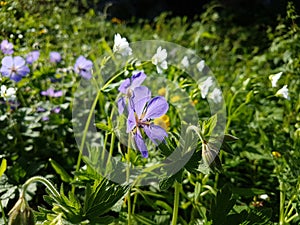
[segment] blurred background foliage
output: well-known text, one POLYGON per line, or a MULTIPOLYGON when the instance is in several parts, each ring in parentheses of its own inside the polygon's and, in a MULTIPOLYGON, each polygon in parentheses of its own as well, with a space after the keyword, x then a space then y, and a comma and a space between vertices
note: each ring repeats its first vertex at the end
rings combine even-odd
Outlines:
MULTIPOLYGON (((233 145, 234 156, 222 152, 221 156, 224 172, 218 175, 209 175, 204 182, 202 174, 196 176, 189 174, 184 178, 183 185, 182 201, 179 209, 181 221, 191 221, 191 211, 196 219, 212 204, 213 195, 207 198, 199 197, 204 204, 199 205, 198 199, 193 196, 197 183, 204 185, 209 184, 217 190, 229 183, 231 187, 232 195, 237 203, 234 209, 237 213, 247 206, 255 208, 273 208, 271 220, 274 224, 279 219, 280 183, 286 192, 286 202, 294 198, 292 204, 299 209, 300 146, 300 48, 299 25, 299 1, 288 2, 281 0, 249 1, 238 0, 216 1, 145 1, 129 1, 73 0, 63 1, 8 0, 0 2, 0 40, 9 39, 15 46, 15 51, 24 55, 34 49, 40 49, 45 59, 51 51, 60 51, 64 57, 60 67, 67 67, 74 64, 75 58, 81 54, 95 60, 113 45, 113 35, 120 32, 130 42, 155 39, 173 42, 193 50, 203 59, 213 72, 220 84, 228 107, 228 132, 238 137, 239 141, 233 145), (271 86, 268 76, 282 71, 283 75, 279 85, 289 84, 290 100, 280 99, 274 96, 276 92, 271 86), (260 194, 268 194, 269 199, 259 199, 260 194)), ((31 78, 27 78, 19 84, 18 97, 26 100, 21 109, 9 117, 5 117, 7 108, 3 104, 0 108, 0 143, 1 157, 7 159, 8 169, 1 179, 0 191, 2 204, 7 212, 17 197, 17 188, 30 177, 37 174, 48 177, 59 184, 64 182, 57 174, 49 158, 59 163, 69 173, 74 170, 78 151, 72 132, 71 109, 72 95, 76 79, 62 73, 65 82, 58 82, 56 87, 67 91, 60 103, 53 99, 46 102, 50 106, 61 105, 64 113, 54 116, 46 126, 36 111, 37 107, 45 103, 45 99, 35 96, 49 85, 49 77, 57 76, 55 69, 42 65, 31 78)), ((156 198, 155 204, 147 197, 136 206, 143 212, 159 210, 168 218, 168 205, 172 205, 172 196, 166 191, 162 191, 156 198), (161 204, 161 198, 167 205, 161 204)), ((45 192, 33 185, 30 190, 37 195, 30 202, 33 207, 41 203, 47 205, 41 197, 45 192)), ((299 224, 299 219, 295 218, 290 224, 299 224)), ((158 192, 157 188, 149 188, 154 192, 158 192)))

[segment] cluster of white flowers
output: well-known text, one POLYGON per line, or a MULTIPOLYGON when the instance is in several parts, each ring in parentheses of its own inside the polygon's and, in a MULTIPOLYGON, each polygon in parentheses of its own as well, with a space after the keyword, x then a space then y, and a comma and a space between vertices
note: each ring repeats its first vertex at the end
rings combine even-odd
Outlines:
POLYGON ((5 101, 8 100, 15 100, 16 98, 16 89, 12 87, 7 88, 5 85, 1 85, 0 91, 0 95, 5 101))
POLYGON ((168 68, 168 65, 166 60, 167 58, 167 53, 166 49, 162 49, 162 47, 158 47, 158 48, 155 54, 152 58, 152 62, 155 66, 156 64, 157 71, 158 73, 162 73, 162 71, 168 68))
MULTIPOLYGON (((289 91, 288 90, 287 85, 285 85, 275 93, 275 96, 280 97, 282 97, 289 100, 290 99, 289 95, 289 91)), ((270 82, 271 80, 272 87, 277 87, 277 83, 281 76, 282 76, 283 72, 278 72, 280 73, 273 74, 269 76, 270 82)))
POLYGON ((120 34, 116 33, 114 37, 114 42, 113 51, 114 53, 118 53, 122 55, 123 56, 128 56, 132 54, 132 50, 129 45, 126 38, 122 38, 120 34))

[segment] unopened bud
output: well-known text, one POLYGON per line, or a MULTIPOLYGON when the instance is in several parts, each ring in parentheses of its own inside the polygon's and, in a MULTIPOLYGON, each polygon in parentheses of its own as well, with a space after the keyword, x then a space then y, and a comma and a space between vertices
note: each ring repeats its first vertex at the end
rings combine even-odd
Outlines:
POLYGON ((21 196, 15 205, 9 213, 9 218, 8 225, 35 225, 33 212, 32 210, 29 206, 27 202, 24 197, 21 196))
POLYGON ((214 145, 207 143, 202 143, 202 158, 205 165, 210 167, 212 169, 222 170, 222 166, 220 160, 218 156, 218 149, 216 149, 214 145))

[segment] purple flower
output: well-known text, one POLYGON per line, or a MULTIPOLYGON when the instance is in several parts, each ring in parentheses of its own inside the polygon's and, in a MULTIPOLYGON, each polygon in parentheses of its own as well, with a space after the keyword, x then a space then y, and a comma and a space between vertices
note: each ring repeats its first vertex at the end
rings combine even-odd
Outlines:
POLYGON ((61 61, 61 57, 60 53, 56 52, 50 52, 50 62, 55 63, 59 63, 61 61))
POLYGON ((51 112, 58 114, 60 112, 61 108, 60 107, 56 107, 52 109, 51 112))
POLYGON ((23 76, 27 75, 30 71, 28 67, 25 65, 25 61, 22 57, 18 56, 14 57, 10 56, 5 56, 2 60, 2 66, 0 70, 3 76, 8 77, 16 82, 20 81, 21 80, 23 76))
POLYGON ((147 87, 143 86, 139 87, 136 87, 133 92, 130 100, 129 109, 129 113, 127 121, 127 133, 132 132, 135 146, 141 152, 143 157, 148 158, 148 151, 145 143, 142 137, 141 129, 149 137, 151 141, 157 145, 158 143, 163 141, 168 135, 165 130, 161 127, 152 123, 153 119, 157 118, 165 114, 168 110, 168 104, 164 97, 160 96, 155 97, 151 99, 151 93, 147 87))
POLYGON ((126 98, 129 99, 132 95, 133 90, 137 87, 139 87, 146 78, 146 74, 142 72, 139 72, 135 74, 130 78, 128 78, 122 82, 122 83, 118 89, 121 93, 125 95, 125 98, 124 96, 118 99, 118 102, 117 100, 119 114, 122 114, 126 105, 126 98))
POLYGON ((60 91, 56 91, 52 88, 50 88, 45 91, 41 91, 41 95, 45 96, 54 97, 60 97, 64 94, 63 93, 60 89, 60 91))
POLYGON ((34 50, 36 51, 33 51, 27 54, 26 58, 26 62, 29 64, 31 64, 36 61, 37 61, 40 55, 40 52, 38 50, 34 50))
POLYGON ((3 40, 1 43, 1 51, 5 54, 9 54, 9 55, 13 54, 14 50, 13 49, 13 44, 7 41, 8 40, 3 40))
POLYGON ((90 79, 92 78, 91 70, 92 70, 93 65, 92 61, 88 60, 84 57, 83 56, 79 56, 76 61, 75 65, 74 66, 74 71, 78 74, 84 78, 89 80, 90 79))

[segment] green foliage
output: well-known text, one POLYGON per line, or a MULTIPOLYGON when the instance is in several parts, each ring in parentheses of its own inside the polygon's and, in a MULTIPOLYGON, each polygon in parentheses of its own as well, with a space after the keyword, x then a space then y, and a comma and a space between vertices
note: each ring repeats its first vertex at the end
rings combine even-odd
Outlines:
MULTIPOLYGON (((132 224, 171 224, 174 182, 181 182, 178 224, 299 224, 300 194, 300 150, 300 94, 300 58, 299 13, 293 3, 287 3, 287 15, 279 15, 274 27, 261 21, 248 27, 233 23, 232 17, 221 4, 208 4, 203 14, 189 20, 185 17, 172 17, 167 13, 163 13, 152 21, 141 20, 123 21, 108 21, 104 12, 99 14, 89 8, 88 1, 45 1, 38 5, 34 1, 8 0, 0 2, 0 41, 7 39, 14 44, 15 54, 23 56, 37 48, 41 51, 40 59, 30 67, 31 73, 20 82, 16 84, 1 76, 0 84, 17 88, 18 106, 5 104, 0 98, 0 140, 1 144, 0 189, 2 214, 1 223, 5 224, 5 216, 18 197, 18 189, 29 178, 38 174, 50 178, 61 187, 60 198, 33 185, 29 187, 26 198, 34 209, 37 224, 126 224, 128 214, 128 197, 124 198, 125 193, 130 192, 132 207, 132 224), (217 125, 217 114, 209 118, 209 108, 201 98, 199 88, 195 87, 186 75, 177 68, 171 68, 167 75, 187 91, 201 118, 199 130, 192 135, 180 136, 180 121, 175 111, 170 110, 170 128, 168 142, 150 150, 149 161, 144 160, 133 150, 127 155, 127 149, 116 141, 112 122, 114 98, 124 72, 113 82, 106 86, 96 107, 98 111, 95 126, 100 134, 97 147, 89 149, 92 163, 79 161, 79 170, 75 168, 79 151, 73 135, 72 117, 73 97, 80 78, 67 68, 72 67, 78 55, 84 55, 95 62, 95 71, 100 71, 104 63, 96 61, 104 52, 112 56, 113 36, 118 32, 130 42, 153 39, 174 42, 193 50, 203 59, 213 72, 223 91, 227 112, 226 131, 223 140, 210 136, 217 125), (159 169, 153 165, 162 158, 169 157, 177 146, 182 146, 182 152, 174 156, 167 171, 188 159, 183 168, 173 174, 160 177, 160 183, 147 187, 134 187, 120 186, 101 177, 91 165, 95 163, 105 163, 105 170, 110 168, 105 160, 99 156, 98 146, 109 151, 121 161, 129 156, 133 167, 146 166, 149 172, 154 173, 159 169), (202 145, 199 135, 206 141, 221 144, 219 153, 214 153, 216 160, 209 166, 203 164, 202 145), (41 96, 40 92, 51 87, 64 92, 63 96, 57 99, 41 96), (62 52, 63 60, 57 66, 48 61, 50 51, 62 52), (278 97, 275 93, 284 85, 288 85, 290 99, 278 97), (279 72, 283 73, 276 86, 272 87, 269 76, 279 72), (59 114, 52 113, 55 107, 62 108, 59 114), (196 150, 189 155, 191 147, 196 150), (199 141, 190 141, 191 136, 199 141), (40 106, 46 110, 39 112, 40 106)), ((128 72, 137 69, 134 64, 129 63, 128 72)), ((126 126, 126 121, 119 121, 122 126, 126 126)), ((123 172, 124 167, 117 167, 123 172)))

